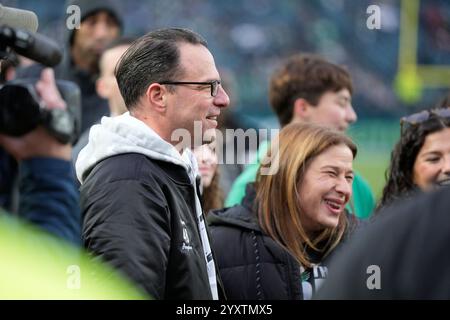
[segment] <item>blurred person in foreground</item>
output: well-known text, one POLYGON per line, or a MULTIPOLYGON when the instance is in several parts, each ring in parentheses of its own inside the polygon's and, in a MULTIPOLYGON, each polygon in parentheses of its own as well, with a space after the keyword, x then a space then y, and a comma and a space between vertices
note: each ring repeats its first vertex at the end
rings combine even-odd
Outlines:
POLYGON ((331 262, 329 271, 333 276, 326 281, 317 294, 316 299, 378 299, 382 300, 391 299, 433 299, 446 300, 450 299, 450 254, 448 248, 450 241, 450 189, 448 186, 428 193, 421 194, 412 199, 405 199, 389 208, 385 208, 375 221, 366 227, 363 232, 356 233, 352 240, 337 253, 331 262))
MULTIPOLYGON (((18 220, 6 213, 0 207, 0 299, 71 299, 145 299, 149 298, 122 275, 117 273, 108 266, 99 262, 92 262, 90 257, 79 248, 56 238, 52 235, 23 220, 18 220)), ((50 194, 47 201, 63 201, 50 194)))

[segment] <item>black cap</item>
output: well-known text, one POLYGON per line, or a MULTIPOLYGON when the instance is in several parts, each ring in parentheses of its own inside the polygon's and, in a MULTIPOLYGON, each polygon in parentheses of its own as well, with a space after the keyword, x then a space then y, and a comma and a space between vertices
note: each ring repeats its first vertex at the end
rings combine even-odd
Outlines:
MULTIPOLYGON (((80 20, 81 22, 90 16, 91 16, 103 11, 108 13, 116 22, 121 31, 123 26, 122 20, 119 14, 119 10, 114 2, 110 0, 71 0, 67 2, 66 8, 71 5, 75 5, 79 7, 81 15, 80 20)), ((72 46, 74 38, 74 33, 75 29, 71 32, 69 40, 70 45, 72 46)))

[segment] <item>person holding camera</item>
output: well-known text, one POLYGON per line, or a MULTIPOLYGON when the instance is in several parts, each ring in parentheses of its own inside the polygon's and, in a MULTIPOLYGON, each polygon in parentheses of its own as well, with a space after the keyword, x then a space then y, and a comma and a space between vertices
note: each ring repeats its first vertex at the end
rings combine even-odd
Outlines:
MULTIPOLYGON (((70 143, 62 143, 43 126, 43 124, 19 137, 0 133, 0 191, 8 191, 4 178, 11 176, 8 168, 11 164, 11 157, 18 162, 19 174, 19 220, 5 211, 2 200, 0 204, 0 249, 1 253, 0 274, 0 299, 145 299, 150 298, 139 290, 127 279, 101 263, 91 261, 86 253, 79 247, 80 238, 80 213, 78 203, 78 192, 73 182, 73 176, 70 158, 72 149, 70 143), (80 269, 83 273, 80 278, 80 269)), ((53 69, 44 69, 35 87, 45 108, 52 110, 63 109, 67 107, 56 86, 53 69)))
MULTIPOLYGON (((98 65, 100 56, 103 51, 111 42, 119 37, 122 31, 122 21, 118 10, 113 1, 107 0, 68 0, 65 7, 76 6, 80 9, 80 24, 78 28, 70 29, 67 34, 67 45, 62 62, 55 68, 55 72, 57 79, 72 81, 78 85, 81 91, 82 100, 81 111, 81 132, 88 131, 92 125, 99 121, 101 117, 109 114, 107 101, 98 95, 96 91, 96 80, 99 75, 98 65)), ((17 69, 17 78, 27 78, 34 77, 41 72, 43 66, 36 64, 35 65, 17 69)))
POLYGON ((9 60, 16 54, 35 61, 40 68, 33 78, 19 78, 5 83, 0 89, 0 105, 2 109, 0 116, 0 208, 2 220, 9 220, 7 212, 18 215, 19 220, 13 217, 12 221, 28 222, 46 231, 50 234, 79 246, 81 237, 81 229, 78 191, 74 182, 71 161, 71 144, 77 139, 79 118, 77 114, 80 102, 80 91, 76 85, 67 81, 55 81, 54 71, 43 66, 55 66, 61 61, 61 53, 57 44, 50 39, 37 33, 38 19, 35 13, 31 11, 5 7, 0 4, 0 65, 9 60))
MULTIPOLYGON (((81 225, 80 221, 79 196, 74 183, 71 162, 71 145, 61 143, 42 126, 38 127, 22 136, 16 137, 0 134, 0 146, 17 161, 19 174, 19 192, 20 198, 18 212, 20 217, 63 239, 76 244, 80 243, 81 225)), ((40 78, 36 85, 36 90, 46 107, 50 109, 66 109, 66 104, 57 89, 53 69, 44 69, 40 78)), ((8 173, 6 168, 5 171, 2 177, 8 173)), ((2 159, 2 164, 6 161, 2 159)))

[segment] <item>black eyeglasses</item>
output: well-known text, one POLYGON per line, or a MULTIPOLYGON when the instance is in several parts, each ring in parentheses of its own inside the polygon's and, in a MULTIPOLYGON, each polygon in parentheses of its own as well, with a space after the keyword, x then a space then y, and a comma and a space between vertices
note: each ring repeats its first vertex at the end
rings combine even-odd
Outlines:
POLYGON ((211 92, 211 96, 214 97, 216 96, 218 92, 219 86, 221 83, 221 81, 219 80, 212 80, 214 81, 202 82, 187 82, 169 81, 165 81, 159 82, 160 84, 175 85, 210 85, 211 92))
POLYGON ((429 110, 425 110, 405 117, 402 117, 400 121, 401 129, 401 135, 405 135, 404 134, 407 128, 423 123, 427 121, 433 117, 435 118, 450 119, 450 107, 442 108, 429 110))

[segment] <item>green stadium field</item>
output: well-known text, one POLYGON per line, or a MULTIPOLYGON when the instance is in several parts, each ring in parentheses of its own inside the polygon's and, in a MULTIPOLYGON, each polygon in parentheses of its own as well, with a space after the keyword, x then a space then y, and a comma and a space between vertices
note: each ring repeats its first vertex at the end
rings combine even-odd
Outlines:
POLYGON ((365 120, 360 120, 350 129, 349 134, 357 144, 358 148, 358 154, 355 163, 355 168, 367 181, 371 186, 377 200, 380 196, 385 183, 385 172, 388 167, 392 150, 399 137, 399 127, 398 120, 394 119, 383 119, 365 120))

